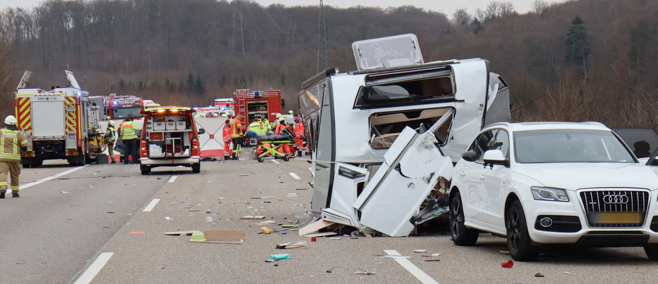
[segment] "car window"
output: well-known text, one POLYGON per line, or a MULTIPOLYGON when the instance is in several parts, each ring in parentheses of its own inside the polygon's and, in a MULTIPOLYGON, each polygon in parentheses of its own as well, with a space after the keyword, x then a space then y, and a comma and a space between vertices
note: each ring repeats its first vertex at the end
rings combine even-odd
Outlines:
POLYGON ((472 151, 476 153, 475 161, 479 163, 483 163, 483 155, 486 150, 489 149, 489 144, 491 141, 494 135, 494 131, 498 131, 496 130, 492 130, 490 131, 484 132, 479 135, 474 141, 472 145, 470 146, 468 151, 472 151))
POLYGON ((488 150, 501 150, 507 159, 508 157, 509 159, 509 135, 506 130, 501 129, 497 131, 497 132, 493 143, 490 143, 490 146, 488 150))

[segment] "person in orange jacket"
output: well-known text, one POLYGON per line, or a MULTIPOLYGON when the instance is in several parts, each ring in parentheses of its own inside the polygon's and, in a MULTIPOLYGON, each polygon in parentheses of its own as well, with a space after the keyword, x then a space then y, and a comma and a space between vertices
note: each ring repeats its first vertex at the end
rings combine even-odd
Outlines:
MULTIPOLYGON (((276 128, 275 135, 285 135, 291 138, 293 138, 292 134, 293 132, 291 128, 287 124, 285 120, 285 118, 280 118, 279 123, 276 128)), ((279 152, 283 154, 285 152, 286 155, 290 156, 291 151, 290 150, 290 145, 286 144, 284 144, 279 148, 279 152)))
POLYGON ((231 120, 227 119, 223 128, 223 133, 222 131, 223 136, 224 148, 224 154, 225 160, 228 160, 231 155, 231 145, 232 137, 231 120))
POLYGON ((295 123, 294 132, 295 136, 294 141, 297 149, 300 155, 303 147, 303 144, 305 132, 304 125, 301 119, 301 117, 296 114, 294 115, 295 123))
POLYGON ((233 145, 233 154, 232 158, 235 160, 238 160, 239 153, 242 151, 243 134, 242 130, 241 121, 242 115, 238 114, 235 118, 231 120, 231 126, 232 134, 231 134, 233 145))

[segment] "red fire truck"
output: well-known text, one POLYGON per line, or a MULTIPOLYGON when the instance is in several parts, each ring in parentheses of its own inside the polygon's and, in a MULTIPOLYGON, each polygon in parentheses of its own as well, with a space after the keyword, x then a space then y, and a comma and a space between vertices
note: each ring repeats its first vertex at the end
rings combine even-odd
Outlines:
POLYGON ((108 105, 107 106, 108 114, 111 119, 132 119, 144 117, 142 113, 143 108, 143 100, 139 97, 133 95, 125 96, 118 96, 113 93, 108 96, 107 101, 108 105))
POLYGON ((283 103, 280 90, 256 91, 251 91, 248 89, 240 89, 233 92, 235 112, 236 115, 241 114, 243 117, 241 121, 242 125, 242 130, 245 131, 254 118, 259 117, 263 114, 267 114, 267 118, 271 123, 276 119, 276 115, 282 112, 283 103))

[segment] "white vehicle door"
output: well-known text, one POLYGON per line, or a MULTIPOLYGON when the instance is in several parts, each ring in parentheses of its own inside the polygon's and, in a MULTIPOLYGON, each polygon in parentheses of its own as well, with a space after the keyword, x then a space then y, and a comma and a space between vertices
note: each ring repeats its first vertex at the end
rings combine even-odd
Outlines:
MULTIPOLYGON (((509 168, 504 165, 486 165, 481 173, 481 184, 480 192, 487 198, 483 208, 483 220, 499 232, 505 233, 504 214, 504 205, 506 197, 506 189, 509 185, 509 181, 511 173, 509 168)), ((495 136, 489 144, 489 150, 501 150, 509 160, 509 150, 510 146, 508 132, 502 129, 494 130, 495 136)))
POLYGON ((420 134, 409 127, 405 128, 386 153, 384 157, 384 162, 366 186, 363 192, 354 203, 354 208, 361 211, 361 224, 391 236, 408 236, 415 226, 410 221, 413 215, 417 213, 421 205, 438 181, 440 176, 450 180, 454 169, 450 158, 444 155, 437 145, 438 141, 434 135, 435 131, 453 115, 451 110, 428 130, 420 134))
POLYGON ((475 224, 481 225, 487 219, 484 215, 484 209, 486 205, 487 197, 486 192, 481 192, 483 177, 485 171, 483 159, 484 152, 486 152, 493 137, 494 131, 486 131, 477 136, 467 151, 475 153, 471 161, 464 159, 459 163, 460 167, 456 170, 459 177, 459 188, 464 206, 464 212, 466 220, 470 220, 475 224))

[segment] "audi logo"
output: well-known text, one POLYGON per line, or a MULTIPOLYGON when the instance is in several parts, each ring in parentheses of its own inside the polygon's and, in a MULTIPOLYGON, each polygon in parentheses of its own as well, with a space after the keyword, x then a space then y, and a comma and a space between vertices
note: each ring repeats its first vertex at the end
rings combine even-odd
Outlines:
POLYGON ((627 204, 629 201, 629 197, 623 194, 619 194, 617 195, 604 195, 603 198, 603 202, 606 204, 627 204))

